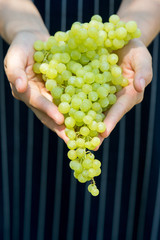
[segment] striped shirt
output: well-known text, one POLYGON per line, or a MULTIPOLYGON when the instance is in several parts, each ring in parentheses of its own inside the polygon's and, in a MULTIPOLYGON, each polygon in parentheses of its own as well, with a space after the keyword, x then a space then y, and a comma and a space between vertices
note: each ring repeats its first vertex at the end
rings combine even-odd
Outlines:
MULTIPOLYGON (((66 145, 56 135, 45 127, 22 102, 15 100, 12 96, 8 82, 3 70, 3 62, 8 46, 0 38, 0 75, 1 79, 0 94, 0 217, 0 239, 7 240, 79 240, 160 240, 160 143, 159 139, 160 133, 160 114, 158 102, 160 102, 160 82, 158 78, 160 71, 158 67, 160 53, 159 44, 159 35, 150 46, 149 50, 153 58, 153 68, 154 74, 152 83, 146 88, 143 102, 135 107, 123 117, 109 137, 105 141, 99 150, 95 153, 96 157, 102 161, 102 173, 97 179, 97 184, 100 190, 100 195, 94 198, 88 193, 87 184, 78 183, 68 165, 66 145)), ((62 0, 56 1, 46 0, 34 1, 41 14, 47 27, 52 35, 60 29, 64 31, 70 28, 72 23, 76 21, 88 22, 93 14, 100 14, 106 22, 109 16, 118 10, 120 1, 90 0, 62 0)))

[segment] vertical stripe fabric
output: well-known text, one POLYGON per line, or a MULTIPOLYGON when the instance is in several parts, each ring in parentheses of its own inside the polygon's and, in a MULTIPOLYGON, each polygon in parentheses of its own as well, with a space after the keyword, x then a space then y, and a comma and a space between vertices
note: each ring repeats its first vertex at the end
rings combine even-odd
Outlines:
MULTIPOLYGON (((10 92, 10 88, 3 70, 3 60, 8 46, 0 39, 0 73, 1 78, 0 97, 0 239, 7 240, 79 240, 160 240, 160 169, 158 139, 160 132, 159 121, 160 117, 159 110, 159 91, 160 91, 158 62, 160 50, 159 45, 159 35, 149 49, 153 57, 153 65, 154 77, 151 85, 146 88, 143 102, 135 107, 123 117, 109 137, 105 139, 101 147, 95 154, 96 158, 102 161, 102 174, 96 178, 96 183, 100 190, 100 195, 94 198, 87 192, 88 184, 81 184, 73 177, 73 172, 69 169, 67 155, 67 148, 63 141, 43 125, 23 103, 13 99, 10 92)), ((85 22, 89 20, 93 14, 100 14, 106 22, 109 16, 117 11, 121 1, 90 0, 86 1, 63 0, 57 1, 44 0, 40 1, 36 0, 34 2, 41 14, 48 29, 52 35, 59 30, 65 31, 69 29, 74 21, 85 22)))
POLYGON ((3 46, 2 39, 0 39, 0 52, 1 50, 0 59, 0 67, 1 65, 0 72, 1 79, 0 96, 0 112, 1 110, 0 117, 0 123, 1 135, 0 133, 1 139, 1 157, 2 173, 0 174, 2 178, 2 200, 3 208, 0 209, 0 213, 3 218, 2 217, 3 235, 2 235, 4 240, 10 240, 10 229, 11 231, 10 224, 10 205, 9 186, 9 182, 8 163, 8 156, 7 137, 7 133, 6 118, 6 114, 5 87, 5 83, 4 74, 2 69, 3 63, 3 46))
POLYGON ((14 101, 14 144, 13 169, 13 226, 12 230, 13 234, 13 239, 15 239, 19 240, 19 223, 20 219, 19 212, 19 195, 20 188, 19 181, 20 177, 19 175, 20 167, 19 169, 20 161, 20 118, 19 120, 20 116, 19 109, 20 111, 19 101, 15 100, 14 101))
POLYGON ((140 209, 138 229, 137 236, 137 240, 139 240, 143 239, 144 230, 145 220, 146 212, 145 214, 146 209, 147 199, 148 190, 150 173, 151 164, 152 156, 152 152, 153 136, 154 130, 155 110, 156 102, 157 82, 157 77, 158 59, 158 50, 157 52, 159 45, 159 38, 157 37, 154 42, 153 49, 153 69, 154 73, 153 80, 151 88, 151 95, 150 106, 149 119, 148 136, 147 140, 146 157, 144 171, 141 200, 140 209))
MULTIPOLYGON (((47 181, 47 177, 48 159, 48 155, 49 137, 49 129, 44 126, 43 129, 43 135, 42 154, 41 173, 40 186, 39 205, 38 221, 37 232, 37 240, 42 240, 44 239, 45 225, 45 219, 46 207, 46 203, 47 181)), ((46 0, 45 3, 45 24, 48 30, 50 30, 50 0, 46 0)))
POLYGON ((138 176, 138 166, 140 147, 140 132, 141 114, 141 104, 140 104, 136 106, 135 113, 135 126, 134 141, 133 160, 132 166, 131 181, 129 199, 128 214, 126 232, 126 240, 132 240, 133 231, 134 223, 135 212, 136 202, 136 195, 138 176))

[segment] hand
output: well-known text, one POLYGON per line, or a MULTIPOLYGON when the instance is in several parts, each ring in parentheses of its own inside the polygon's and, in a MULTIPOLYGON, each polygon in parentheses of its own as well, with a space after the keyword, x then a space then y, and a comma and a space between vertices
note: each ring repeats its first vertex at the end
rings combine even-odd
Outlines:
POLYGON ((44 81, 42 81, 41 77, 37 75, 33 72, 32 67, 34 62, 33 57, 34 51, 33 44, 37 39, 45 40, 50 36, 45 35, 39 36, 31 32, 21 32, 16 35, 8 51, 4 62, 6 74, 10 83, 11 88, 13 96, 19 100, 23 101, 28 107, 30 107, 35 114, 41 121, 44 124, 53 131, 66 142, 68 139, 64 132, 65 127, 63 123, 64 119, 63 115, 58 111, 57 106, 52 103, 52 99, 50 94, 46 90, 44 85, 44 81))
MULTIPOLYGON (((146 86, 151 82, 152 78, 152 64, 151 57, 146 47, 141 41, 136 39, 137 40, 131 40, 128 45, 127 45, 122 49, 117 52, 119 59, 119 64, 122 68, 124 78, 125 76, 129 81, 129 85, 116 94, 117 96, 117 102, 112 106, 108 112, 106 112, 106 117, 104 121, 106 125, 106 131, 100 135, 101 144, 105 138, 107 138, 120 120, 128 111, 143 100, 144 91, 146 86)), ((95 150, 99 149, 97 147, 95 150)))

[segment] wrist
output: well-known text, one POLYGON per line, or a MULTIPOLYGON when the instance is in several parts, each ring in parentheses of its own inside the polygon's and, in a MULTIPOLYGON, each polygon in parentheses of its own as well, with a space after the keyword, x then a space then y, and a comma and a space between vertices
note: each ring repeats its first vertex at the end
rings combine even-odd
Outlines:
POLYGON ((22 32, 33 32, 35 35, 40 36, 45 36, 49 35, 48 31, 44 24, 42 19, 37 9, 31 1, 25 0, 24 1, 18 0, 13 1, 3 0, 1 4, 0 5, 0 29, 1 35, 4 40, 10 44, 16 36, 18 34, 22 32))
POLYGON ((121 5, 117 13, 122 21, 126 22, 131 20, 136 21, 138 27, 141 31, 141 35, 140 40, 146 45, 144 46, 148 46, 159 32, 160 28, 159 27, 160 16, 159 11, 160 4, 155 1, 153 2, 149 0, 135 1, 131 0, 130 2, 123 0, 121 5))

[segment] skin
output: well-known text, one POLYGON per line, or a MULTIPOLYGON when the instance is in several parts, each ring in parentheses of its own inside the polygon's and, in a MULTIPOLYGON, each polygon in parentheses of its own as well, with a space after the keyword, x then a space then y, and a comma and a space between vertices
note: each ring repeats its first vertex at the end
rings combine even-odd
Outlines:
MULTIPOLYGON (((44 41, 50 36, 35 6, 30 1, 22 0, 21 1, 15 0, 14 1, 8 0, 9 1, 0 0, 0 27, 0 31, 2 36, 10 45, 4 62, 6 74, 11 86, 13 96, 22 101, 31 109, 40 120, 44 124, 53 131, 67 143, 68 139, 65 134, 64 118, 62 114, 59 113, 57 108, 51 101, 51 97, 44 87, 43 81, 33 73, 32 69, 33 63, 33 52, 34 54, 33 43, 39 39, 44 41), (17 11, 19 14, 9 14, 13 11, 17 11), (3 14, 4 5, 6 10, 4 16, 3 14), (17 20, 20 15, 21 21, 17 20), (28 18, 28 13, 31 16, 28 18)), ((133 107, 142 101, 145 88, 151 81, 152 77, 152 68, 151 57, 146 47, 153 39, 152 39, 150 34, 145 35, 142 28, 147 29, 147 27, 138 15, 136 11, 132 11, 132 9, 139 9, 136 4, 144 2, 144 0, 135 0, 131 1, 124 0, 118 13, 122 20, 126 21, 131 20, 136 20, 140 26, 142 33, 140 40, 133 40, 126 46, 122 49, 118 51, 119 61, 123 71, 124 76, 129 79, 129 85, 117 94, 118 99, 116 103, 108 112, 104 121, 107 127, 105 132, 100 137, 102 144, 104 138, 108 137, 116 125, 124 115, 133 107), (132 12, 131 19, 130 18, 129 10, 132 12)), ((153 37, 160 31, 152 25, 154 29, 153 37)), ((159 14, 157 14, 157 19, 154 18, 154 24, 157 26, 155 22, 159 20, 159 14)), ((154 16, 154 11, 157 11, 157 5, 152 11, 154 16)), ((149 0, 147 0, 147 5, 149 8, 149 0)), ((95 150, 99 148, 98 146, 95 150)))

